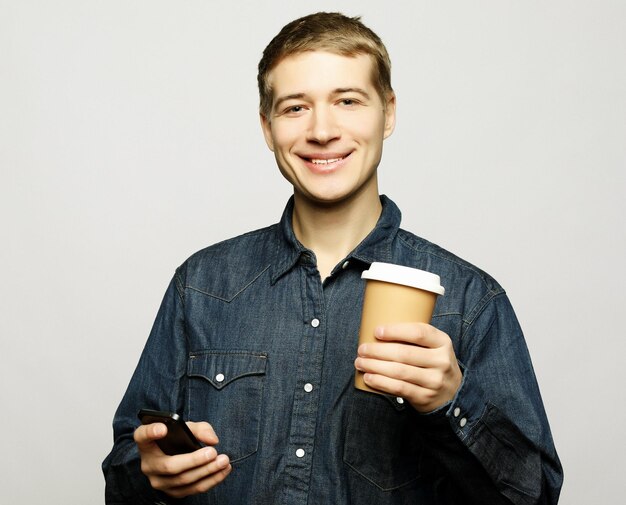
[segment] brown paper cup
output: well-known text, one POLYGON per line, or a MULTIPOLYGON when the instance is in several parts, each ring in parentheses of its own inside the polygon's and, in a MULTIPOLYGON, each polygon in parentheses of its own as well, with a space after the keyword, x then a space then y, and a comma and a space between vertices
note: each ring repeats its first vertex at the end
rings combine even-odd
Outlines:
MULTIPOLYGON (((421 270, 392 264, 375 262, 371 264, 370 269, 363 272, 362 277, 367 280, 365 290, 359 338, 359 344, 378 341, 374 335, 374 331, 377 326, 394 323, 415 322, 430 322, 438 294, 443 295, 445 290, 440 284, 440 276, 421 270)), ((355 387, 361 390, 385 394, 367 386, 364 382, 363 373, 357 370, 355 376, 355 387)))

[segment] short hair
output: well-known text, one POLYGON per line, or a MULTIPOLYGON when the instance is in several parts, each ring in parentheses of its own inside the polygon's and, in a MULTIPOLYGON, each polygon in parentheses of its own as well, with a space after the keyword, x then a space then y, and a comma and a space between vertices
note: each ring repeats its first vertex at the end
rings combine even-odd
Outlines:
POLYGON ((360 17, 349 17, 339 13, 319 12, 299 18, 285 25, 266 47, 258 66, 258 74, 257 78, 260 98, 260 111, 268 120, 273 104, 273 91, 268 81, 269 72, 281 61, 289 56, 309 51, 322 50, 345 56, 369 55, 373 59, 372 72, 372 82, 384 104, 389 94, 393 92, 391 85, 391 62, 387 51, 381 39, 360 21, 360 17))

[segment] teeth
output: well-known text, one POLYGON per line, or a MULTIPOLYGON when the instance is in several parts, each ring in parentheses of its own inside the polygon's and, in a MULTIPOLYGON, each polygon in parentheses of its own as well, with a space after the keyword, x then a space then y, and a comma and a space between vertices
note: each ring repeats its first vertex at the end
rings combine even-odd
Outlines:
POLYGON ((315 164, 327 164, 336 162, 341 160, 344 158, 338 158, 334 159, 311 159, 311 162, 315 164))

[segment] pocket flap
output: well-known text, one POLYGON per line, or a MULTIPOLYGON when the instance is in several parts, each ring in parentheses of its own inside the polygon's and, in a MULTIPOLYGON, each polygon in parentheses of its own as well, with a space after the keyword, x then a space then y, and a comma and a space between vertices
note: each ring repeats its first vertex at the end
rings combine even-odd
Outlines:
POLYGON ((391 404, 394 408, 395 410, 400 412, 405 410, 407 405, 407 401, 402 398, 388 395, 383 395, 391 404))
POLYGON ((212 352, 195 353, 191 355, 188 364, 188 375, 191 377, 199 377, 203 378, 209 382, 217 389, 221 389, 230 383, 242 377, 253 375, 261 375, 265 374, 267 355, 263 353, 258 353, 242 351, 226 351, 222 352, 216 351, 212 352))

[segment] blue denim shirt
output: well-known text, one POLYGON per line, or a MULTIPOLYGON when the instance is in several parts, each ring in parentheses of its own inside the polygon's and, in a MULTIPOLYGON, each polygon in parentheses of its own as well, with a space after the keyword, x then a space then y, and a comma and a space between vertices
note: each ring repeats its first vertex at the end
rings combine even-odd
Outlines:
POLYGON ((205 494, 187 498, 182 503, 234 505, 359 504, 372 505, 479 503, 556 504, 563 477, 524 338, 505 292, 489 275, 437 246, 399 228, 401 216, 396 204, 382 195, 383 211, 375 229, 339 264, 322 284, 313 253, 298 242, 291 226, 293 203, 291 199, 279 224, 222 242, 196 253, 178 268, 166 293, 143 354, 114 419, 114 448, 102 465, 106 478, 106 499, 109 504, 167 503, 168 499, 153 490, 140 470, 138 453, 132 437, 140 407, 179 412, 188 420, 211 422, 220 439, 218 450, 230 456, 234 469, 224 482, 205 494), (447 291, 437 302, 432 323, 451 337, 464 379, 454 400, 430 414, 419 414, 401 399, 355 390, 353 378, 364 283, 360 274, 375 260, 419 268, 438 274, 447 291))

